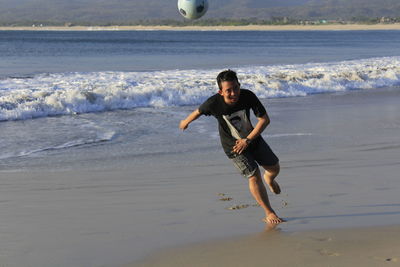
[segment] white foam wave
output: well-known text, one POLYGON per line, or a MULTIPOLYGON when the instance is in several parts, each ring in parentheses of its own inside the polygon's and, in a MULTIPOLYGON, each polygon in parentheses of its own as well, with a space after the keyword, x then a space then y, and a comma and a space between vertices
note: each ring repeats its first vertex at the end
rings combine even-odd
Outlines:
MULTIPOLYGON (((48 116, 82 113, 142 107, 155 107, 197 105, 216 92, 215 78, 220 70, 172 70, 152 72, 106 72, 43 74, 25 79, 11 78, 0 80, 0 120, 14 120, 48 116)), ((318 63, 298 65, 259 66, 237 69, 243 88, 248 88, 256 92, 260 97, 267 98, 305 96, 310 94, 374 88, 400 85, 400 57, 386 57, 361 60, 347 61, 331 63, 318 63)))

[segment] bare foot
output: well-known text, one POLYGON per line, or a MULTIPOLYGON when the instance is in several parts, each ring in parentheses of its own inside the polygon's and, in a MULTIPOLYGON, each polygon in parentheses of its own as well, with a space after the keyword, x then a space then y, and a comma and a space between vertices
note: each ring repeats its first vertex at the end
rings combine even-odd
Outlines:
POLYGON ((276 194, 280 194, 281 192, 280 186, 279 185, 276 181, 271 179, 268 175, 267 176, 265 172, 264 175, 264 177, 268 186, 269 186, 271 192, 276 194))
POLYGON ((268 216, 263 219, 263 220, 265 223, 274 224, 278 224, 284 222, 285 222, 285 220, 280 218, 275 214, 274 213, 270 213, 268 216))

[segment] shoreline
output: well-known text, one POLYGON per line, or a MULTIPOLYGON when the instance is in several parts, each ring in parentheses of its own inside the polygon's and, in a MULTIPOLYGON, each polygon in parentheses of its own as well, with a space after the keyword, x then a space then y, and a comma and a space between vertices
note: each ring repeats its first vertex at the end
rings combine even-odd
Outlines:
POLYGON ((16 27, 8 26, 10 27, 0 27, 0 31, 346 31, 377 30, 400 30, 400 23, 396 23, 394 24, 375 24, 371 25, 361 24, 348 24, 344 25, 340 24, 318 25, 257 25, 235 26, 156 26, 140 26, 142 25, 134 26, 74 26, 70 27, 64 26, 55 26, 33 27, 26 26, 16 27))

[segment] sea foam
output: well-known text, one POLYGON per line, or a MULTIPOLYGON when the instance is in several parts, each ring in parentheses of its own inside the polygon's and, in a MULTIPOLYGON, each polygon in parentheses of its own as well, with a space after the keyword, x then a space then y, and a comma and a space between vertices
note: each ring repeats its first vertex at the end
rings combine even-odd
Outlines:
MULTIPOLYGON (((21 120, 46 116, 63 115, 124 109, 131 109, 139 107, 160 107, 194 105, 198 105, 218 90, 214 79, 220 70, 172 70, 148 72, 87 72, 40 74, 30 78, 9 78, 0 80, 0 120, 21 120)), ((252 90, 261 98, 269 98, 307 96, 311 94, 375 88, 400 85, 400 57, 384 57, 359 60, 325 63, 315 63, 296 65, 254 66, 236 69, 243 88, 248 88, 252 90)))

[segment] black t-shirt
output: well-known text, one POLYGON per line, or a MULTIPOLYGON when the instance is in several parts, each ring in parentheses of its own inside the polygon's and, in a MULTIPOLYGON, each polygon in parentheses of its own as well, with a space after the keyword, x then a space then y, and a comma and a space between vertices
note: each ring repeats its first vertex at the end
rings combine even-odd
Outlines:
MULTIPOLYGON (((222 96, 218 94, 213 95, 202 104, 200 105, 199 110, 200 113, 208 116, 213 115, 218 121, 220 138, 222 146, 226 154, 230 158, 234 156, 232 152, 236 140, 246 138, 253 129, 250 119, 250 109, 252 109, 255 116, 260 117, 264 116, 266 112, 265 108, 254 93, 245 89, 241 89, 238 102, 233 105, 226 104, 222 96)), ((256 145, 261 137, 261 135, 251 142, 249 149, 256 145)))

